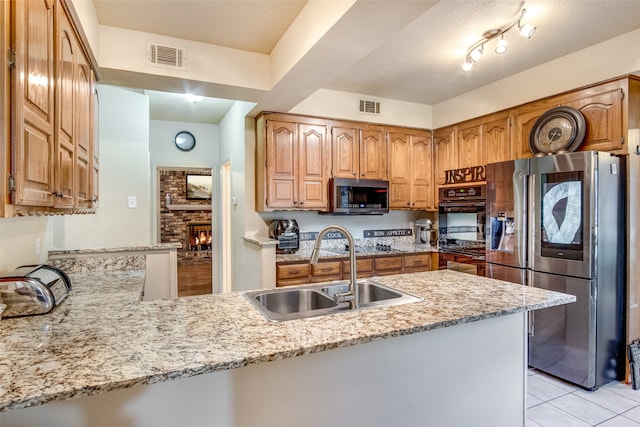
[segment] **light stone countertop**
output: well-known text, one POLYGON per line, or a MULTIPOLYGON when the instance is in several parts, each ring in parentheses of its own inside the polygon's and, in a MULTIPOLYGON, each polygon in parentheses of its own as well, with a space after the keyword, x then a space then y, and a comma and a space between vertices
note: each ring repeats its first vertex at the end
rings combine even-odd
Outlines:
POLYGON ((135 252, 154 251, 163 250, 178 249, 182 247, 182 244, 177 242, 173 242, 171 243, 162 243, 146 245, 129 246, 117 247, 95 248, 74 249, 68 250, 52 250, 48 252, 50 257, 58 255, 74 255, 85 254, 89 255, 104 254, 109 254, 123 252, 135 252))
POLYGON ((374 278, 379 282, 425 298, 419 302, 276 323, 268 321, 250 303, 242 292, 146 302, 139 301, 145 274, 141 271, 88 273, 71 275, 73 288, 68 298, 50 314, 0 320, 0 412, 141 385, 149 384, 339 348, 391 337, 416 333, 499 316, 573 302, 576 297, 446 270, 374 278))

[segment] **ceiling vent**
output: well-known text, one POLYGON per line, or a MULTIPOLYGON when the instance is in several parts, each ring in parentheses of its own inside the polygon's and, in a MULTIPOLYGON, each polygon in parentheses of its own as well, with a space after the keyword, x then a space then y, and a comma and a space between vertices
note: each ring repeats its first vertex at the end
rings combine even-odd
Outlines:
POLYGON ((186 49, 170 46, 151 43, 147 43, 147 65, 182 70, 186 70, 186 49))
POLYGON ((368 100, 361 99, 360 101, 359 99, 359 112, 362 113, 369 114, 380 115, 380 102, 376 101, 368 100))

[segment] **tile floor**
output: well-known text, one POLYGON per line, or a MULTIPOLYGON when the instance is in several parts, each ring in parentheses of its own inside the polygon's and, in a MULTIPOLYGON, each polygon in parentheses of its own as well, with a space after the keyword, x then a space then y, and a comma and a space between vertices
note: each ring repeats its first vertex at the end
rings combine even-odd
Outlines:
POLYGON ((586 427, 591 426, 614 427, 640 427, 640 390, 634 390, 630 385, 619 382, 613 382, 606 385, 593 392, 589 392, 574 385, 555 378, 534 369, 530 369, 528 378, 527 417, 526 427, 586 427))

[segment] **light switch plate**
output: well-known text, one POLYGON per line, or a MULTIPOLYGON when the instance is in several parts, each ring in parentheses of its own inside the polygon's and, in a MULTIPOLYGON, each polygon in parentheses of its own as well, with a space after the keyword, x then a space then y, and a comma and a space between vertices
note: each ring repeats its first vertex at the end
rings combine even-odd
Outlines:
POLYGON ((137 206, 137 200, 136 196, 128 196, 128 208, 136 208, 137 206))

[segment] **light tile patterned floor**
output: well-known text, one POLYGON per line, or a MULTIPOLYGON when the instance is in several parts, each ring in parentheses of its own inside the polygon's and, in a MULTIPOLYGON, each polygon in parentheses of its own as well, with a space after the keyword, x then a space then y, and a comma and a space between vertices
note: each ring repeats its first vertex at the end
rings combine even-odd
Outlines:
POLYGON ((629 385, 619 382, 613 382, 606 385, 593 392, 586 391, 572 384, 563 381, 536 370, 530 368, 528 377, 527 418, 527 427, 568 427, 572 426, 581 427, 597 426, 606 427, 640 427, 640 390, 635 390, 629 385))

